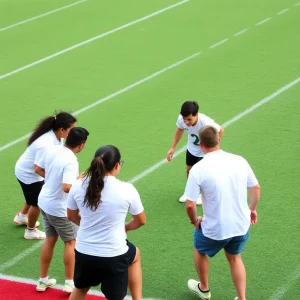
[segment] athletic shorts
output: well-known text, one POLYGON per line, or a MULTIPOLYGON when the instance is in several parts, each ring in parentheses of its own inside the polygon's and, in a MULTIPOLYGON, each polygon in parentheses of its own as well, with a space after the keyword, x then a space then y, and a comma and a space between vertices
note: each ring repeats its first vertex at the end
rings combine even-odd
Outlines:
POLYGON ((198 162, 204 158, 202 157, 197 157, 193 155, 187 150, 186 153, 186 165, 188 166, 192 166, 196 164, 198 162))
POLYGON ((26 184, 22 182, 18 179, 19 184, 20 183, 25 199, 27 204, 33 206, 38 206, 38 197, 43 185, 44 185, 44 181, 40 181, 30 184, 26 184))
POLYGON ((127 293, 128 279, 128 266, 134 261, 136 254, 136 247, 131 243, 127 241, 127 244, 129 248, 125 254, 114 257, 100 257, 83 254, 75 250, 75 261, 74 284, 76 288, 80 289, 101 285, 101 290, 107 299, 112 300, 123 300, 127 293))
POLYGON ((194 246, 199 253, 209 255, 207 256, 211 257, 215 256, 222 248, 228 253, 232 255, 236 255, 242 252, 249 237, 249 229, 246 234, 242 236, 238 236, 222 240, 215 240, 205 237, 200 226, 200 228, 194 230, 194 246))
POLYGON ((46 237, 56 236, 59 235, 64 242, 75 240, 77 235, 78 227, 78 226, 65 217, 59 217, 47 214, 41 209, 40 208, 43 218, 43 222, 46 235, 46 237))

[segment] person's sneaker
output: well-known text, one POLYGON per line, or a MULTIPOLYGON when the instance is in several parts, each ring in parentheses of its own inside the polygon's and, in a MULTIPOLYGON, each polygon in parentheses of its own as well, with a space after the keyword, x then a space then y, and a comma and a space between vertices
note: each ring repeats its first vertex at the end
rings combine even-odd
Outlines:
POLYGON ((196 204, 198 205, 202 205, 202 196, 203 195, 199 194, 196 204))
POLYGON ((234 300, 238 300, 238 297, 235 297, 234 300))
POLYGON ((183 194, 179 199, 179 202, 184 203, 186 202, 186 196, 185 198, 183 194))
POLYGON ((45 239, 46 237, 46 236, 45 232, 39 230, 35 228, 36 229, 32 230, 25 229, 24 237, 26 240, 41 239, 45 239))
POLYGON ((36 289, 37 291, 42 292, 46 290, 46 289, 55 285, 56 283, 56 279, 49 279, 47 283, 42 282, 44 281, 39 280, 37 284, 36 289))
POLYGON ((75 286, 73 286, 75 285, 67 282, 65 282, 64 286, 63 291, 67 293, 71 293, 73 290, 75 286))
POLYGON ((209 300, 211 299, 211 295, 210 290, 209 290, 205 292, 200 291, 199 287, 198 286, 200 282, 192 279, 188 281, 188 287, 190 290, 191 291, 197 295, 202 299, 205 300, 209 300))
MULTIPOLYGON (((21 216, 20 213, 18 213, 15 217, 13 221, 16 225, 26 225, 27 227, 28 223, 28 219, 27 215, 23 216, 25 215, 21 216)), ((41 224, 40 223, 38 220, 35 225, 35 227, 37 227, 41 224)))

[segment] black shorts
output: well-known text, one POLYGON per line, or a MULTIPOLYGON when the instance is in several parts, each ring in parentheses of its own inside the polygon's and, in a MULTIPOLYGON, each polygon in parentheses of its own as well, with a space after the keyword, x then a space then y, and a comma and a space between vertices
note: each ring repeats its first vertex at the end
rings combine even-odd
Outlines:
POLYGON ((43 184, 44 186, 44 181, 41 181, 30 184, 26 184, 18 180, 19 184, 20 183, 25 199, 27 204, 33 206, 38 206, 38 197, 42 188, 43 184))
POLYGON ((187 150, 186 153, 186 165, 188 166, 192 166, 196 164, 198 162, 204 158, 202 157, 197 157, 193 155, 187 150))
POLYGON ((136 255, 136 248, 134 245, 127 241, 128 249, 127 253, 114 257, 100 257, 83 254, 75 250, 75 261, 74 284, 76 288, 80 289, 101 285, 101 290, 107 299, 112 300, 123 300, 127 293, 128 279, 128 267, 133 262, 136 255))

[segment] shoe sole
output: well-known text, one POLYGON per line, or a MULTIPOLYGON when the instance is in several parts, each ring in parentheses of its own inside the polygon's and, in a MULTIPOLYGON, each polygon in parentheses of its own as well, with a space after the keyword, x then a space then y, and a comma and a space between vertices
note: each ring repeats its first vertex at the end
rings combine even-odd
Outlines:
POLYGON ((72 293, 73 289, 72 290, 70 289, 66 290, 68 289, 63 289, 63 292, 71 294, 69 293, 72 293))
POLYGON ((23 226, 27 226, 27 223, 23 222, 18 222, 14 220, 13 221, 16 225, 23 226))
POLYGON ((45 237, 40 237, 28 238, 24 237, 25 240, 42 240, 47 238, 45 237))
POLYGON ((212 297, 206 298, 208 297, 203 297, 197 293, 197 292, 193 290, 188 286, 189 290, 199 297, 203 300, 210 300, 211 298, 212 297))

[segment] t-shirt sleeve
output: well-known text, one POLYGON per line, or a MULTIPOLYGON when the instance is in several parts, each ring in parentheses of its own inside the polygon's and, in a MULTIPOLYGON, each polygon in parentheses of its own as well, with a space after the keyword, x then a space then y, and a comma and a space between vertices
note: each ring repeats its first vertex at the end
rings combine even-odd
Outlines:
POLYGON ((247 183, 247 187, 252 187, 257 185, 258 183, 258 181, 252 169, 248 163, 247 162, 248 166, 248 170, 247 183))
POLYGON ((133 185, 130 185, 129 200, 130 204, 129 211, 131 214, 132 215, 137 215, 143 212, 144 210, 143 204, 142 204, 139 193, 133 185))
POLYGON ((67 197, 67 207, 72 210, 77 210, 78 208, 77 204, 75 200, 75 195, 77 188, 77 183, 75 186, 73 185, 70 190, 67 197))
POLYGON ((41 168, 45 169, 44 160, 46 152, 47 147, 41 147, 37 149, 34 161, 34 164, 40 167, 41 168))
POLYGON ((63 173, 63 184, 72 184, 76 181, 78 174, 78 161, 67 164, 64 168, 63 173))
POLYGON ((201 117, 201 119, 203 126, 210 125, 216 128, 218 131, 219 132, 221 128, 222 127, 218 124, 211 118, 205 115, 201 117))
POLYGON ((177 120, 176 125, 176 126, 181 129, 184 129, 183 123, 183 119, 181 115, 180 114, 177 120))
POLYGON ((197 179, 191 170, 188 177, 184 194, 185 199, 188 200, 195 202, 196 202, 200 193, 200 186, 197 179))

